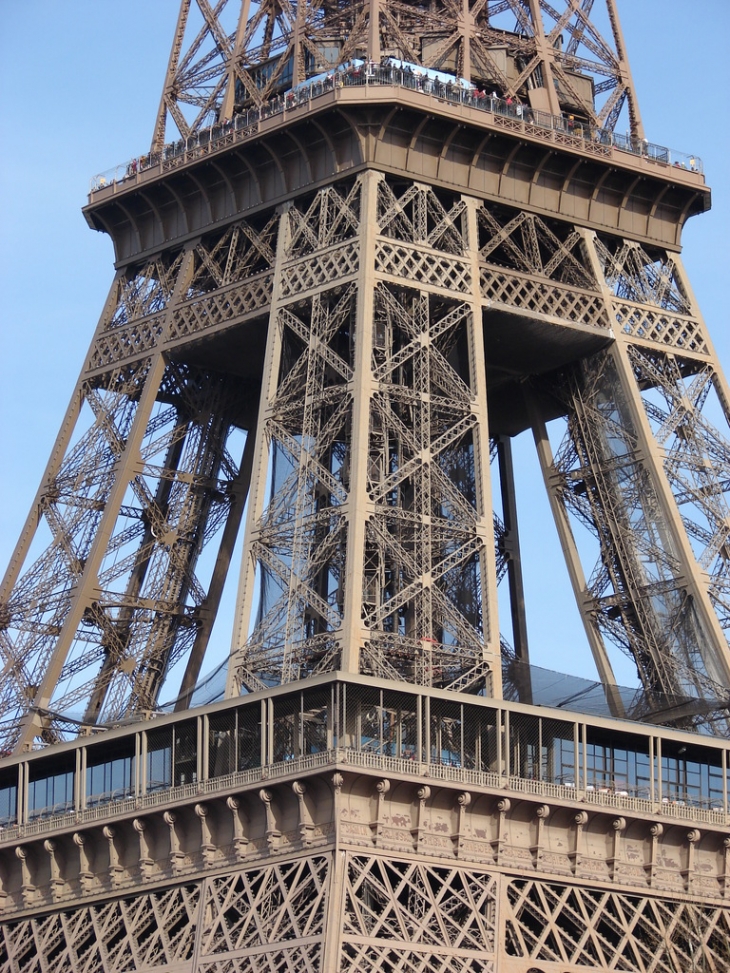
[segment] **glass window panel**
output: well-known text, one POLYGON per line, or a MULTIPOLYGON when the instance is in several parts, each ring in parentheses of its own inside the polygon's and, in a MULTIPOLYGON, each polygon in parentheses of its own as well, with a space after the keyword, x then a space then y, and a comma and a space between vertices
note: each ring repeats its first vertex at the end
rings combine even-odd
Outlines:
MULTIPOLYGON (((66 754, 62 759, 33 761, 29 769, 28 815, 30 819, 68 812, 74 808, 74 772, 73 767, 66 754)), ((71 758, 75 763, 75 754, 71 758)))
POLYGON ((147 736, 147 792, 172 787, 172 729, 168 727, 163 729, 148 731, 147 736))
POLYGON ((133 736, 122 741, 87 748, 86 795, 86 807, 100 803, 124 799, 134 795, 136 766, 134 750, 135 739, 133 736))

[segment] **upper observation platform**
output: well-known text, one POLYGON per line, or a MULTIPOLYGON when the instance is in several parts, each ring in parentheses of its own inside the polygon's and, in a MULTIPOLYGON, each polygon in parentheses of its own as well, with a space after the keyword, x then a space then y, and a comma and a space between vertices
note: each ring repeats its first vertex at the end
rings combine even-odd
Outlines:
POLYGON ((455 76, 393 60, 380 63, 354 62, 312 79, 187 138, 166 144, 161 151, 143 155, 93 178, 85 214, 90 225, 113 236, 118 262, 209 229, 239 213, 268 207, 341 176, 369 167, 554 216, 671 249, 679 249, 682 226, 689 217, 710 208, 710 197, 700 157, 596 127, 572 114, 554 115, 513 99, 482 91, 455 76))

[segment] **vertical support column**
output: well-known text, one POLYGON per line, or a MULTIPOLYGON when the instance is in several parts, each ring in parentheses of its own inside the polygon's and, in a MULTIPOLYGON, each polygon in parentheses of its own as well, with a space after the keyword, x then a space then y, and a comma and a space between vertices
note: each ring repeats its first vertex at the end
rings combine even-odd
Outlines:
POLYGON ((635 93, 629 62, 626 56, 626 49, 615 0, 607 0, 607 10, 613 34, 619 61, 618 69, 625 88, 628 101, 628 108, 632 137, 638 139, 644 139, 644 130, 637 99, 635 93))
MULTIPOLYGON (((250 12, 250 0, 242 0, 233 48, 230 54, 227 65, 227 80, 220 112, 219 120, 227 120, 232 119, 235 101, 235 91, 237 75, 236 65, 244 47, 250 12)), ((295 57, 293 84, 296 84, 303 79, 297 75, 297 61, 295 57)))
POLYGON ((335 774, 332 779, 334 796, 335 846, 331 857, 326 919, 323 937, 323 948, 322 973, 339 973, 343 968, 341 961, 345 906, 348 860, 347 852, 339 847, 340 833, 342 790, 343 779, 341 774, 335 774))
POLYGON ((599 676, 607 692, 607 699, 613 715, 619 717, 624 715, 623 705, 616 689, 616 680, 604 644, 593 621, 593 611, 592 598, 588 595, 586 580, 566 511, 558 496, 553 457, 546 426, 531 395, 526 391, 526 402, 541 470, 572 586, 599 676))
POLYGON ((289 229, 288 212, 291 204, 285 204, 280 212, 272 298, 269 320, 262 384, 258 412, 258 418, 252 464, 241 568, 225 694, 226 698, 239 695, 242 684, 240 669, 242 662, 242 649, 248 637, 255 600, 256 563, 253 547, 258 531, 258 524, 265 505, 265 493, 268 474, 269 445, 266 436, 266 421, 271 412, 271 403, 276 391, 282 344, 281 330, 277 321, 277 313, 281 299, 283 264, 289 229))
POLYGON ((535 43, 540 56, 542 68, 544 75, 544 88, 546 92, 549 112, 555 116, 561 116, 561 111, 552 67, 554 55, 545 35, 542 19, 541 6, 539 0, 529 0, 530 12, 535 33, 535 43))
MULTIPOLYGON (((518 526, 511 444, 510 438, 499 436, 497 440, 497 451, 502 497, 503 516, 506 533, 504 546, 507 557, 507 567, 515 656, 519 662, 529 663, 529 657, 523 581, 518 526)), ((524 702, 532 702, 528 697, 524 702)))
POLYGON ((189 708, 192 695, 200 670, 221 599, 251 481, 254 447, 258 437, 258 421, 248 430, 238 476, 235 481, 233 502, 226 523, 205 603, 205 610, 201 614, 201 622, 188 661, 181 685, 180 695, 175 707, 175 712, 189 708))
POLYGON ((457 66, 457 70, 464 79, 471 81, 471 42, 472 32, 474 28, 474 20, 470 10, 470 4, 469 0, 462 0, 460 19, 461 41, 461 64, 457 66))
POLYGON ((379 64, 381 58, 380 37, 380 0, 369 0, 368 46, 367 52, 370 59, 379 64))
POLYGON ((366 524, 372 505, 367 494, 370 420, 370 406, 375 386, 372 375, 373 321, 375 284, 375 240, 377 233, 377 190, 381 175, 369 170, 362 179, 361 212, 359 246, 360 264, 358 282, 355 331, 354 372, 351 384, 352 403, 352 423, 350 449, 350 482, 346 513, 348 526, 344 614, 343 618, 341 667, 344 672, 358 673, 360 669, 360 651, 367 636, 367 630, 362 619, 366 524))
POLYGON ((491 697, 502 699, 502 679, 498 608, 496 559, 494 547, 493 506, 490 461, 486 366, 482 301, 480 288, 478 210, 482 202, 472 197, 462 197, 466 206, 465 229, 471 273, 471 289, 470 300, 472 311, 468 335, 472 391, 474 396, 472 407, 478 419, 474 442, 474 461, 479 523, 478 529, 484 543, 480 557, 482 576, 482 619, 485 647, 485 659, 491 667, 491 697))

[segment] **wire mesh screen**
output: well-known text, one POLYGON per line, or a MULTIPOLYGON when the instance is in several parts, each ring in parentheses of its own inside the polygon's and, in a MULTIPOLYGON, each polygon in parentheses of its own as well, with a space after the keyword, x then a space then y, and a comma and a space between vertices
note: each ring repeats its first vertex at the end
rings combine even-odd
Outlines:
POLYGON ((175 725, 174 740, 174 782, 175 786, 191 783, 197 780, 197 724, 195 720, 175 725))
POLYGON ((432 699, 430 706, 429 733, 429 757, 430 763, 459 767, 463 767, 463 725, 462 716, 463 708, 460 704, 442 700, 432 699))
POLYGON ((237 718, 236 738, 237 748, 237 769, 241 771, 261 766, 262 755, 262 736, 261 707, 258 702, 238 709, 236 714, 237 718))
POLYGON ((417 707, 416 697, 408 694, 387 691, 383 691, 382 714, 383 753, 390 756, 420 760, 417 707))
POLYGON ((418 720, 418 702, 416 696, 407 693, 363 687, 355 687, 348 685, 344 696, 343 745, 359 750, 375 752, 385 756, 422 760, 418 720))
POLYGON ((276 698, 274 702, 273 735, 273 750, 272 757, 274 762, 292 760, 301 754, 301 739, 299 729, 299 717, 301 705, 300 696, 298 693, 294 695, 276 698))
POLYGON ((500 715, 499 711, 463 705, 462 731, 463 741, 462 760, 464 769, 495 773, 500 772, 498 736, 500 732, 500 715))
POLYGON ((305 691, 302 695, 302 707, 301 711, 302 729, 302 748, 304 754, 318 753, 328 750, 332 746, 331 707, 331 687, 327 687, 321 690, 305 691))
POLYGON ((344 729, 343 740, 344 746, 359 750, 369 750, 380 752, 382 748, 382 733, 380 715, 380 690, 368 687, 355 687, 348 685, 345 688, 344 711, 344 729))
POLYGON ((230 774, 236 769, 235 756, 236 740, 235 736, 236 720, 236 710, 230 710, 223 713, 211 715, 208 720, 208 771, 210 778, 230 774))

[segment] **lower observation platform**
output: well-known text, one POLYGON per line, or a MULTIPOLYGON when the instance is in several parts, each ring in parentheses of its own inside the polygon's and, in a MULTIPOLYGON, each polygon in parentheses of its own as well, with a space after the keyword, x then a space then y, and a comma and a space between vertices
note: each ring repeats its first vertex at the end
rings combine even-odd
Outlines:
POLYGON ((1 962, 6 969, 35 969, 30 958, 42 955, 53 971, 156 969, 183 971, 250 969, 358 971, 442 969, 515 973, 623 969, 682 970, 694 951, 726 970, 730 873, 728 742, 663 728, 474 696, 459 698, 435 688, 333 674, 109 731, 42 752, 4 760, 0 774, 1 962))

